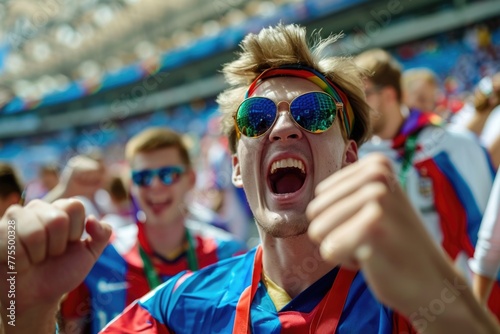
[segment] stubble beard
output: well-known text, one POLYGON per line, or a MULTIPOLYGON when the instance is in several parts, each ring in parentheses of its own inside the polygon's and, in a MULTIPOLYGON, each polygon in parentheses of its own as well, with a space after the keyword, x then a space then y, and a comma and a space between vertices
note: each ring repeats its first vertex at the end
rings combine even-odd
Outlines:
POLYGON ((255 219, 256 224, 260 227, 262 231, 274 238, 279 238, 283 239, 295 237, 302 235, 306 233, 308 228, 308 223, 304 221, 298 221, 290 222, 286 221, 277 223, 262 224, 259 220, 255 219))

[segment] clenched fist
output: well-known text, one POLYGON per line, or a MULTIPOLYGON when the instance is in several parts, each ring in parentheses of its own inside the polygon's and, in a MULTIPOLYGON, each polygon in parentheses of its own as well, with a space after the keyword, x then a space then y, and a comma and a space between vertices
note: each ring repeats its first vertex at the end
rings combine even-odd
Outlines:
POLYGON ((56 321, 45 321, 54 317, 60 298, 81 283, 105 247, 111 234, 111 228, 92 217, 86 218, 83 206, 79 201, 68 199, 57 201, 51 204, 36 200, 29 203, 26 207, 14 206, 10 207, 0 221, 0 299, 3 323, 7 333, 50 332, 56 321), (90 237, 84 240, 80 239, 84 228, 90 237), (9 325, 14 319, 16 327, 9 325), (12 309, 3 314, 8 307, 12 309), (39 318, 44 324, 37 323, 39 318))

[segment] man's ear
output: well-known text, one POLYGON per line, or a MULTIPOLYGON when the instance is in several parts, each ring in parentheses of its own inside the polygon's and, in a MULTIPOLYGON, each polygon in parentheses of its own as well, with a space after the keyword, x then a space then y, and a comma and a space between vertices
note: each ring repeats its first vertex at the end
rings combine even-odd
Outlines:
POLYGON ((235 187, 239 188, 243 188, 243 184, 241 176, 241 171, 239 161, 237 154, 233 154, 232 157, 232 182, 235 187))
POLYGON ((358 150, 356 142, 353 140, 348 140, 346 143, 345 150, 344 150, 342 167, 348 166, 349 165, 357 161, 358 159, 358 150))

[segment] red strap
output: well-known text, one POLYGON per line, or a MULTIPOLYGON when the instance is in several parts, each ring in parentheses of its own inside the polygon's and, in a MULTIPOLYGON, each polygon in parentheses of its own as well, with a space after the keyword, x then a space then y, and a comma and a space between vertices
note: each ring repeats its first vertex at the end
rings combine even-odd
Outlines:
POLYGON ((356 271, 352 271, 342 268, 340 268, 332 287, 317 309, 317 313, 315 314, 310 326, 310 333, 316 333, 320 334, 325 333, 335 333, 343 311, 344 307, 350 288, 352 282, 357 273, 356 271), (325 316, 325 320, 322 321, 323 316, 325 316))
MULTIPOLYGON (((318 306, 317 311, 311 323, 311 333, 335 333, 346 301, 351 283, 358 272, 340 268, 333 285, 326 296, 318 306), (325 316, 322 322, 323 316, 325 316)), ((233 330, 233 334, 246 334, 250 333, 250 312, 251 304, 256 292, 261 278, 262 270, 262 248, 259 246, 256 251, 252 276, 252 284, 244 290, 240 298, 236 307, 236 312, 233 330)))
POLYGON ((240 298, 236 307, 236 312, 233 330, 233 334, 249 334, 250 314, 250 309, 253 298, 256 292, 261 278, 262 268, 262 249, 260 245, 256 251, 254 262, 251 286, 247 287, 242 294, 240 298))
POLYGON ((145 223, 139 220, 135 220, 138 228, 138 238, 139 244, 145 251, 148 255, 152 255, 154 252, 152 248, 147 239, 144 225, 145 223))

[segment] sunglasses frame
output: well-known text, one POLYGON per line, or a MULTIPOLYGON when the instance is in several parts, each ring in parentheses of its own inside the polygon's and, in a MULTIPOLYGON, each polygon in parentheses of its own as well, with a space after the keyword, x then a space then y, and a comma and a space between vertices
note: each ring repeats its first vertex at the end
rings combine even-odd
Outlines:
POLYGON ((170 166, 166 166, 154 169, 150 169, 134 170, 131 171, 131 179, 134 184, 140 187, 150 187, 155 177, 159 178, 163 185, 167 185, 168 186, 177 183, 178 180, 172 181, 171 183, 167 183, 160 177, 160 173, 168 169, 168 174, 171 175, 175 173, 179 174, 181 176, 186 173, 186 167, 179 165, 172 165, 170 166), (148 172, 152 173, 150 183, 142 185, 137 183, 134 179, 134 176, 144 172, 148 172))
POLYGON ((278 109, 279 104, 283 103, 283 102, 288 104, 288 108, 286 112, 297 126, 301 129, 309 133, 315 134, 319 134, 325 132, 331 128, 334 124, 339 112, 342 112, 344 106, 342 102, 335 101, 335 99, 329 94, 325 92, 319 91, 312 91, 297 96, 289 102, 283 101, 276 102, 269 98, 261 96, 255 96, 244 99, 238 106, 233 116, 235 127, 237 134, 238 140, 242 135, 248 138, 253 138, 255 139, 263 136, 270 131, 276 123, 279 114, 278 109), (336 106, 334 119, 331 125, 326 129, 320 132, 316 131, 311 131, 301 126, 295 119, 291 113, 291 106, 295 100, 303 96, 311 93, 318 94, 322 94, 328 96, 336 106), (266 99, 271 101, 275 104, 276 110, 275 117, 273 122, 266 131, 261 134, 257 136, 248 136, 244 134, 240 129, 238 125, 237 116, 240 109, 243 104, 247 101, 256 98, 266 99))

